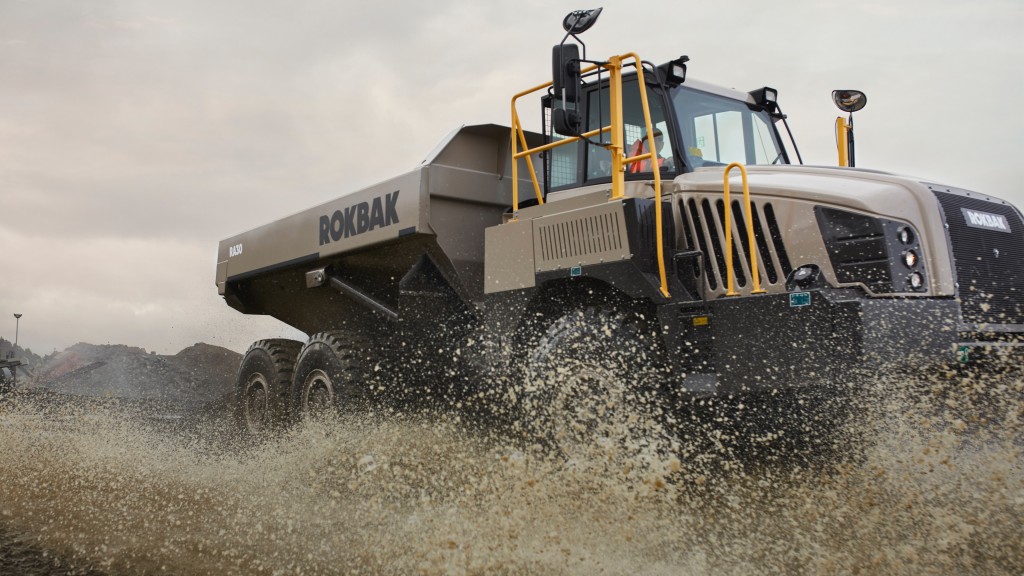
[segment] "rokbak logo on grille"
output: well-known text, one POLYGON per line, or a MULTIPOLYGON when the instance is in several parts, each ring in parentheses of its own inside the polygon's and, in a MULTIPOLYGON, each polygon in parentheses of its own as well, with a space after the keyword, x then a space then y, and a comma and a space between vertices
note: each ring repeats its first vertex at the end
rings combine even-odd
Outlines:
POLYGON ((1011 232, 1009 224, 1005 216, 972 210, 965 208, 961 208, 966 224, 971 227, 1010 233, 1011 232))

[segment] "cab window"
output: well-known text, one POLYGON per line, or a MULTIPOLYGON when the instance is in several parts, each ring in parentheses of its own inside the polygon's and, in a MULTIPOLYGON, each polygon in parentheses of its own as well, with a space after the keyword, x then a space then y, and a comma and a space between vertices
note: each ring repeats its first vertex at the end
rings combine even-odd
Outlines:
POLYGON ((785 159, 770 118, 766 112, 751 108, 744 102, 677 86, 672 93, 671 99, 677 115, 685 147, 684 151, 688 162, 695 167, 706 165, 723 165, 734 162, 746 164, 771 164, 785 159))
MULTIPOLYGON (((658 165, 664 170, 674 170, 672 147, 661 98, 656 92, 648 88, 647 96, 655 138, 647 138, 641 98, 636 77, 623 81, 623 94, 624 152, 627 157, 650 151, 649 141, 653 139, 653 144, 659 153, 658 165)), ((610 124, 609 94, 606 85, 601 90, 593 89, 586 95, 588 115, 585 129, 589 131, 610 124)), ((611 155, 608 150, 598 146, 586 145, 586 180, 611 179, 611 155)), ((635 174, 649 174, 653 171, 650 160, 630 163, 626 165, 626 175, 635 174)), ((606 133, 602 136, 602 141, 610 141, 610 135, 606 133)))
MULTIPOLYGON (((568 144, 550 149, 549 186, 552 190, 577 185, 578 181, 577 169, 580 144, 568 144)), ((560 141, 568 137, 553 133, 553 141, 560 141)))

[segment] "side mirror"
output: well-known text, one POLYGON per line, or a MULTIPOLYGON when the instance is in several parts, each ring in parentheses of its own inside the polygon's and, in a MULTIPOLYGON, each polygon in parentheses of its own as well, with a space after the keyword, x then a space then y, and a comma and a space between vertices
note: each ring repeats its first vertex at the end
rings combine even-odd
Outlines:
POLYGON ((579 113, 575 110, 560 108, 555 108, 552 113, 552 127, 555 133, 565 136, 581 136, 582 122, 579 113))
POLYGON ((578 34, 584 32, 594 25, 603 8, 586 10, 580 10, 569 13, 563 20, 563 27, 568 34, 578 34))
POLYGON ((579 46, 573 43, 563 44, 554 47, 552 59, 553 73, 553 89, 555 99, 565 102, 576 102, 579 94, 579 87, 581 80, 579 46))
POLYGON ((863 92, 855 90, 836 90, 832 93, 834 102, 841 111, 849 113, 849 123, 841 117, 836 118, 836 133, 839 158, 839 166, 855 167, 855 155, 853 125, 853 118, 852 113, 864 108, 868 99, 863 92))
POLYGON ((579 48, 577 44, 571 43, 567 44, 563 43, 554 47, 552 59, 553 75, 553 92, 554 104, 552 112, 552 127, 557 134, 568 136, 577 136, 581 133, 582 119, 577 111, 581 80, 579 48))
POLYGON ((867 97, 863 92, 855 90, 836 90, 832 93, 834 102, 839 109, 848 113, 852 113, 863 109, 867 101, 867 97))

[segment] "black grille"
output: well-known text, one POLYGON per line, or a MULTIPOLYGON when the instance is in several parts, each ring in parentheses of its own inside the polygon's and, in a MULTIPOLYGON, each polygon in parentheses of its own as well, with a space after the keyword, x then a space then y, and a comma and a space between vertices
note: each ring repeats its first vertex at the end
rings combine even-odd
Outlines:
POLYGON ((792 267, 782 239, 781 230, 777 221, 772 205, 766 202, 764 206, 764 211, 774 247, 778 256, 782 270, 782 276, 787 277, 792 271, 792 267))
MULTIPOLYGON (((685 201, 680 200, 678 205, 683 223, 683 231, 687 249, 701 251, 705 256, 707 284, 710 289, 715 290, 727 284, 724 247, 720 238, 724 233, 725 205, 721 199, 713 201, 706 198, 698 200, 691 198, 685 201)), ((762 215, 757 203, 751 203, 756 251, 760 255, 761 285, 779 283, 792 269, 771 203, 762 203, 763 218, 767 225, 767 234, 762 220, 762 215)), ((738 201, 732 201, 734 237, 739 239, 733 243, 733 261, 736 287, 746 287, 748 283, 746 275, 747 256, 751 251, 742 204, 738 201)))
POLYGON ((1008 204, 990 201, 973 194, 934 191, 943 209, 955 261, 963 321, 968 324, 1024 324, 1024 223, 1019 212, 1008 204), (967 211, 996 216, 981 224, 969 225, 967 211), (1005 224, 1009 231, 1000 229, 1005 224))
MULTIPOLYGON (((658 270, 657 249, 657 242, 656 209, 654 200, 646 199, 627 200, 627 205, 632 205, 636 212, 636 220, 639 225, 637 242, 632 243, 630 249, 634 255, 634 259, 642 270, 653 272, 658 270)), ((664 245, 670 247, 675 245, 675 236, 670 202, 662 201, 662 229, 664 245)), ((667 248, 665 254, 669 253, 667 248)))
POLYGON ((837 279, 843 283, 851 283, 862 282, 874 291, 880 293, 893 292, 893 287, 888 246, 883 223, 880 219, 866 215, 818 206, 815 211, 837 279))

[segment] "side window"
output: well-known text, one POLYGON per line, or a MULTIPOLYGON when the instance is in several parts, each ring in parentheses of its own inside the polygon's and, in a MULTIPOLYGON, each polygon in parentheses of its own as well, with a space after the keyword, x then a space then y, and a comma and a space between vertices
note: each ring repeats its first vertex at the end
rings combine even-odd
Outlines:
MULTIPOLYGON (((549 180, 551 189, 573 185, 577 183, 578 152, 579 148, 579 144, 568 144, 550 150, 550 178, 549 180)), ((554 141, 564 140, 567 137, 555 134, 554 141)))
MULTIPOLYGON (((600 91, 594 89, 588 93, 587 100, 588 120, 586 130, 589 131, 610 124, 609 99, 608 89, 604 88, 600 91)), ((602 147, 587 145, 587 179, 611 178, 611 152, 602 147)), ((609 141, 611 136, 607 133, 603 133, 600 138, 601 141, 609 141)))
POLYGON ((699 157, 706 161, 710 161, 725 164, 733 162, 746 162, 745 146, 743 138, 741 111, 724 111, 706 115, 694 117, 695 146, 696 150, 691 149, 690 153, 699 157))
MULTIPOLYGON (((658 151, 658 165, 663 169, 673 169, 673 154, 661 98, 658 94, 649 88, 647 95, 654 135, 653 139, 647 137, 645 127, 642 104, 636 78, 623 82, 624 153, 628 158, 650 150, 648 140, 653 140, 655 147, 658 151)), ((588 120, 586 130, 593 130, 610 123, 609 96, 607 89, 600 92, 594 90, 588 93, 588 120)), ((611 156, 609 150, 596 146, 587 146, 587 164, 586 175, 587 179, 611 178, 611 156)), ((652 173, 650 160, 627 163, 626 173, 652 173)), ((610 135, 604 134, 605 141, 610 139, 610 135)))
POLYGON ((776 160, 778 155, 772 135, 772 130, 761 117, 744 112, 732 110, 699 116, 693 118, 695 145, 689 153, 700 157, 704 160, 724 164, 739 162, 747 164, 768 164, 776 160))
POLYGON ((754 161, 755 164, 771 164, 776 162, 782 154, 777 150, 773 135, 773 128, 767 124, 761 116, 752 116, 752 138, 755 156, 754 161))

